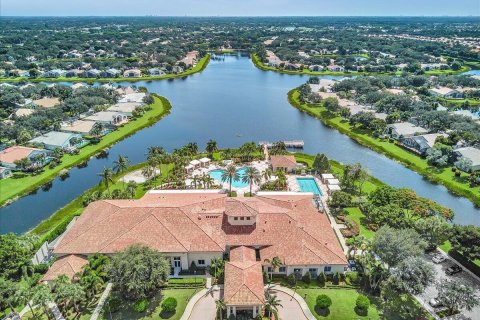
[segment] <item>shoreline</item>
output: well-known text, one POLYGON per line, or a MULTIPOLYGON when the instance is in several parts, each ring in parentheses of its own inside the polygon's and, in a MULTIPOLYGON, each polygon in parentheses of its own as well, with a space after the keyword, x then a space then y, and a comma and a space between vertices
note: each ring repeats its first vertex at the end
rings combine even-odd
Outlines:
POLYGON ((79 82, 90 83, 99 82, 103 83, 116 82, 137 82, 142 81, 165 80, 180 78, 186 77, 193 74, 201 72, 205 69, 210 61, 211 56, 212 55, 208 54, 200 59, 196 66, 181 73, 177 74, 170 74, 159 76, 151 76, 131 78, 127 77, 109 78, 81 78, 77 77, 41 78, 43 77, 37 78, 22 77, 10 78, 0 78, 0 83, 8 83, 31 82, 35 83, 42 82, 68 82, 75 83, 79 82))
MULTIPOLYGON (((399 75, 401 71, 393 72, 358 72, 354 71, 350 72, 320 71, 298 70, 284 70, 273 67, 268 66, 263 63, 255 53, 251 53, 251 59, 254 65, 259 69, 266 71, 271 71, 286 74, 300 75, 313 76, 343 76, 348 77, 366 75, 399 75)), ((450 75, 461 74, 469 71, 473 69, 468 66, 462 66, 462 69, 457 71, 444 70, 440 70, 426 71, 424 75, 437 75, 446 74, 450 75)))
MULTIPOLYGON (((288 92, 288 100, 291 105, 300 111, 318 119, 325 125, 338 131, 341 133, 346 135, 358 143, 378 153, 382 154, 395 161, 397 161, 406 167, 421 175, 433 184, 440 184, 446 187, 449 192, 457 196, 465 197, 475 205, 475 207, 480 207, 480 197, 471 189, 467 183, 465 186, 458 186, 440 176, 440 174, 432 173, 427 171, 428 165, 425 160, 396 145, 390 144, 394 147, 398 148, 398 151, 402 153, 404 152, 413 157, 416 157, 415 161, 425 162, 427 168, 423 168, 402 156, 391 152, 379 143, 375 144, 367 140, 377 139, 369 136, 364 137, 360 134, 355 133, 348 129, 343 127, 331 120, 342 117, 327 118, 321 115, 321 112, 317 114, 311 111, 309 107, 300 103, 294 95, 298 95, 298 89, 294 88, 288 92)), ((327 111, 322 107, 317 107, 320 111, 327 111)), ((453 174, 450 170, 450 168, 445 168, 443 171, 447 170, 449 173, 453 174)))
POLYGON ((102 150, 108 148, 126 138, 145 128, 154 124, 170 113, 172 107, 170 103, 166 98, 153 93, 155 101, 152 105, 152 110, 147 111, 142 117, 128 123, 103 137, 98 144, 88 145, 80 150, 80 154, 66 157, 74 158, 69 161, 66 159, 62 159, 62 163, 57 166, 53 169, 46 168, 47 172, 45 172, 36 176, 30 175, 24 178, 15 179, 13 178, 4 179, 0 181, 0 188, 11 191, 2 193, 0 200, 0 206, 2 207, 12 203, 21 197, 27 195, 47 183, 55 179, 62 170, 71 168, 79 164, 84 161, 88 161, 92 157, 102 150), (33 181, 21 181, 24 179, 29 179, 33 181))

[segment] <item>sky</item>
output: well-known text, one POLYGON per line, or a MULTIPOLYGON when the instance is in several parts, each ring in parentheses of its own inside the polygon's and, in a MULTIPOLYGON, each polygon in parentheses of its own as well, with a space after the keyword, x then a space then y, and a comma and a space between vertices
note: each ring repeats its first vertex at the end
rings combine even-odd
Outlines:
POLYGON ((480 16, 480 0, 172 0, 15 0, 0 0, 0 16, 143 16, 147 15, 170 16, 445 16, 480 16))

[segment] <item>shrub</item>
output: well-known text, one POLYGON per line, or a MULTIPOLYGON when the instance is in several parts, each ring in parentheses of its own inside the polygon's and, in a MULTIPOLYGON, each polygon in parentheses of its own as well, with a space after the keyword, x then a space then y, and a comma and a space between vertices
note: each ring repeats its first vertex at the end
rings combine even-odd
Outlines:
POLYGON ((49 267, 48 264, 41 263, 43 264, 34 265, 34 271, 35 273, 44 274, 48 271, 49 267))
POLYGON ((368 297, 364 295, 359 295, 356 301, 356 306, 359 310, 366 311, 367 311, 370 305, 370 301, 368 297))
POLYGON ((358 273, 359 272, 348 272, 346 275, 346 282, 351 285, 358 285, 360 283, 360 279, 358 273))
POLYGON ((326 277, 324 272, 322 272, 318 275, 317 280, 318 284, 323 287, 324 286, 325 286, 326 281, 326 277))
POLYGON ((162 311, 167 312, 173 312, 176 310, 177 304, 177 300, 173 297, 168 297, 163 301, 161 305, 162 311))
POLYGON ((338 272, 336 272, 333 276, 332 280, 333 284, 338 285, 340 281, 340 276, 338 272))
POLYGON ((302 281, 308 284, 311 282, 311 273, 308 271, 307 271, 302 278, 302 281))
POLYGON ((322 295, 318 295, 316 299, 316 306, 321 309, 327 309, 331 306, 332 302, 330 297, 324 294, 320 294, 322 295))
POLYGON ((295 286, 296 280, 295 274, 291 273, 287 278, 288 283, 293 286, 294 284, 295 286))
POLYGON ((108 311, 113 313, 118 311, 119 310, 122 303, 122 300, 118 297, 113 296, 111 297, 110 297, 107 303, 107 309, 108 311))
POLYGON ((460 177, 461 176, 461 172, 459 171, 455 171, 455 175, 456 177, 460 177))
POLYGON ((136 312, 141 313, 147 310, 149 304, 147 299, 145 298, 141 298, 143 299, 138 300, 134 303, 133 308, 136 312))
POLYGON ((236 318, 234 314, 232 312, 228 318, 228 320, 235 320, 236 318))
POLYGON ((452 167, 451 170, 452 172, 456 172, 457 168, 456 170, 456 167, 452 167))
POLYGON ((269 283, 270 281, 270 279, 266 270, 264 270, 263 273, 263 279, 264 283, 269 283))

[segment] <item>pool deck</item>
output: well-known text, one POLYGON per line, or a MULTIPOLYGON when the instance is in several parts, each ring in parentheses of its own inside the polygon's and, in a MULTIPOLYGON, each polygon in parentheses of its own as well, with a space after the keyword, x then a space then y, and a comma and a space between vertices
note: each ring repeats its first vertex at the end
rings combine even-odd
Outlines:
POLYGON ((298 192, 302 192, 297 180, 297 178, 313 178, 317 184, 318 188, 320 189, 321 193, 319 196, 323 203, 326 203, 329 197, 328 196, 328 191, 327 187, 318 177, 311 175, 288 175, 287 178, 288 185, 288 189, 289 191, 298 192))

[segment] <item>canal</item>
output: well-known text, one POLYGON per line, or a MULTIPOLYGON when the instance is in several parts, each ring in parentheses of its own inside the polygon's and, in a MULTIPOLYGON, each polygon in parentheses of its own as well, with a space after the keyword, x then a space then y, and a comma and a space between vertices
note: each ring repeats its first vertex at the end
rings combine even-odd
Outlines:
POLYGON ((290 75, 261 71, 254 66, 247 56, 237 55, 225 55, 212 60, 207 68, 201 73, 182 79, 136 82, 136 86, 143 86, 169 99, 173 106, 171 114, 152 126, 143 130, 113 146, 110 150, 108 158, 100 159, 92 158, 85 168, 72 168, 69 177, 62 181, 59 177, 54 180, 49 190, 40 189, 35 193, 19 199, 10 205, 0 209, 0 233, 13 232, 20 233, 28 230, 80 195, 84 191, 100 181, 99 173, 120 155, 126 155, 133 164, 145 160, 145 153, 148 147, 154 145, 161 146, 170 151, 189 142, 197 142, 202 149, 210 138, 216 140, 220 148, 237 147, 245 142, 266 140, 271 141, 301 139, 305 141, 304 153, 325 153, 331 158, 344 163, 361 163, 372 175, 393 186, 411 188, 420 195, 436 201, 456 211, 454 223, 480 225, 480 210, 465 198, 453 196, 444 186, 432 184, 417 173, 386 157, 358 144, 346 136, 323 125, 320 121, 305 114, 292 107, 287 100, 287 92, 305 82, 309 77, 300 75, 290 75))

